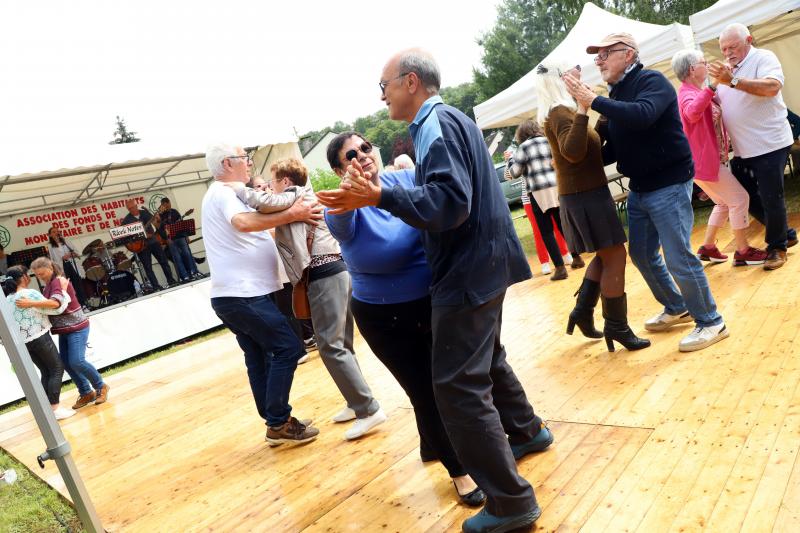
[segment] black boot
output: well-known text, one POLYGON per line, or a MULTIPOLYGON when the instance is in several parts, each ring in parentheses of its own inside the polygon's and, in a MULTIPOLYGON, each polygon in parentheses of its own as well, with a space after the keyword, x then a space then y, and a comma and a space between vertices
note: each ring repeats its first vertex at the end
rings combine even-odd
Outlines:
POLYGON ((603 333, 595 329, 593 319, 593 313, 600 296, 600 283, 584 278, 581 285, 576 293, 576 304, 569 316, 567 334, 572 335, 576 324, 585 337, 598 339, 603 337, 603 333))
POLYGON ((637 337, 629 327, 627 319, 627 301, 626 296, 624 293, 621 297, 612 298, 602 297, 603 316, 605 320, 604 334, 609 352, 614 352, 614 346, 613 341, 618 342, 630 351, 642 349, 650 346, 650 341, 637 337))

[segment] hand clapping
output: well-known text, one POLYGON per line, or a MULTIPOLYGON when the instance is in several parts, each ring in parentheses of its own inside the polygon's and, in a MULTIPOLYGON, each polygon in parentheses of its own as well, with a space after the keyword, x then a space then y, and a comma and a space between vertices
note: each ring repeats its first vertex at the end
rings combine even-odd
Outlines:
POLYGON ((592 103, 597 96, 593 90, 576 78, 569 74, 566 74, 561 77, 566 86, 567 90, 576 101, 581 108, 588 109, 590 108, 592 103))
POLYGON ((372 174, 364 171, 357 159, 353 159, 347 168, 341 182, 339 190, 320 191, 316 194, 319 202, 329 208, 329 213, 334 215, 367 206, 377 205, 380 200, 381 190, 380 183, 376 176, 376 183, 372 181, 372 174))

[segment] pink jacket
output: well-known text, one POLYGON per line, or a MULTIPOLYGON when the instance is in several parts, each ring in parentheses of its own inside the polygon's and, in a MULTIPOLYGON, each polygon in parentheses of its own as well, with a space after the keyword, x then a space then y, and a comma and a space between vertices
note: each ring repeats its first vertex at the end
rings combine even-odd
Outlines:
MULTIPOLYGON (((701 89, 688 82, 683 82, 678 92, 678 96, 680 115, 684 130, 690 145, 695 168, 695 179, 703 181, 719 181, 720 154, 712 116, 711 102, 715 94, 709 87, 701 89)), ((725 140, 727 145, 727 136, 724 132, 725 140)))

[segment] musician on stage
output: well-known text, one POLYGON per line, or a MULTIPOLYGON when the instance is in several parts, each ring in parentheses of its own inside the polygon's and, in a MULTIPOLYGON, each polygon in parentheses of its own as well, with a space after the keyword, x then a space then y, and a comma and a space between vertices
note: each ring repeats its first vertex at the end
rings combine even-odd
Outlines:
POLYGON ((65 238, 58 227, 53 226, 48 230, 49 246, 49 258, 58 266, 62 267, 65 275, 72 284, 79 302, 82 307, 86 307, 86 296, 83 286, 83 280, 78 265, 78 261, 81 255, 70 241, 65 238))
POLYGON ((145 231, 148 235, 144 249, 136 254, 141 262, 154 291, 163 289, 159 283, 152 269, 152 256, 155 256, 164 273, 169 286, 176 284, 176 282, 163 249, 156 237, 156 232, 160 227, 161 220, 157 219, 152 222, 154 215, 145 208, 140 208, 134 199, 130 199, 126 201, 126 207, 130 213, 123 218, 122 224, 125 225, 137 222, 141 222, 145 226, 145 231))
MULTIPOLYGON (((200 277, 198 269, 190 250, 187 237, 183 236, 169 239, 166 231, 164 231, 173 261, 177 268, 181 281, 188 281, 191 279, 200 277)), ((161 199, 161 209, 162 231, 167 225, 176 223, 182 220, 183 218, 178 211, 172 208, 170 199, 166 197, 161 199)))

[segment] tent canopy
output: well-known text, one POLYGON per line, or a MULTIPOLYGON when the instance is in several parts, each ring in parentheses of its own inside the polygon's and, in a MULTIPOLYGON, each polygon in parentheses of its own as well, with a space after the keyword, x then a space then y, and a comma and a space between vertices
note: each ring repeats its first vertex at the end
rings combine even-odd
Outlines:
POLYGON ((748 26, 753 36, 755 45, 773 51, 781 62, 785 77, 784 89, 782 95, 788 107, 796 112, 800 107, 800 67, 797 59, 800 55, 800 0, 720 0, 708 8, 690 16, 690 24, 694 35, 694 39, 702 48, 708 58, 721 58, 718 42, 718 37, 725 27, 733 23, 741 23, 748 26))
MULTIPOLYGON (((588 1, 584 6, 580 16, 573 28, 560 44, 542 61, 576 63, 581 65, 583 82, 593 86, 603 82, 593 60, 594 56, 586 53, 585 48, 593 41, 598 41, 611 32, 626 32, 632 34, 640 46, 640 58, 646 66, 660 70, 666 74, 670 74, 669 61, 674 53, 684 48, 693 46, 690 27, 676 23, 664 26, 636 21, 608 12, 588 1)), ((537 106, 534 88, 535 67, 530 72, 505 90, 474 108, 477 124, 482 129, 503 127, 517 125, 525 119, 535 117, 537 106)))
MULTIPOLYGON (((204 151, 208 143, 202 145, 180 142, 150 144, 143 142, 93 147, 80 152, 74 150, 57 155, 55 147, 49 151, 43 150, 36 168, 24 167, 31 164, 29 160, 5 161, 0 169, 0 217, 73 206, 84 203, 145 193, 157 189, 182 187, 202 183, 212 178, 206 167, 204 151)), ((269 135, 266 143, 236 143, 255 153, 256 170, 262 171, 270 157, 272 145, 297 142, 296 135, 290 130, 269 135)))

